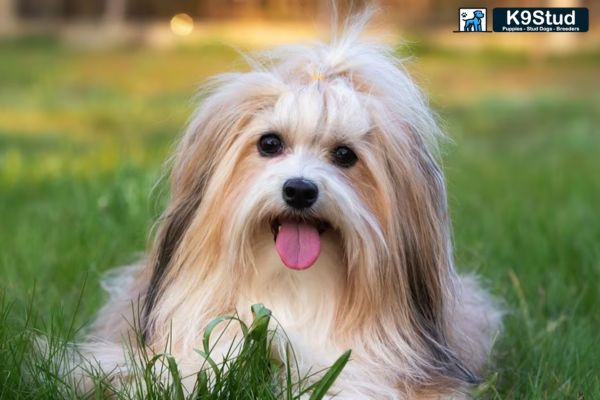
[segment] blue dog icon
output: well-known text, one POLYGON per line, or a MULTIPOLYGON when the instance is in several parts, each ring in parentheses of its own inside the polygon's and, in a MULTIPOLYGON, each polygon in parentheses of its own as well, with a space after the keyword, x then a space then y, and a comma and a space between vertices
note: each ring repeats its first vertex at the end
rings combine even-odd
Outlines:
MULTIPOLYGON (((473 13, 473 18, 469 19, 462 19, 465 23, 464 27, 464 31, 475 31, 479 32, 482 31, 481 20, 486 15, 480 10, 475 10, 473 13)), ((467 15, 468 14, 465 13, 461 14, 463 18, 467 16, 467 15)))

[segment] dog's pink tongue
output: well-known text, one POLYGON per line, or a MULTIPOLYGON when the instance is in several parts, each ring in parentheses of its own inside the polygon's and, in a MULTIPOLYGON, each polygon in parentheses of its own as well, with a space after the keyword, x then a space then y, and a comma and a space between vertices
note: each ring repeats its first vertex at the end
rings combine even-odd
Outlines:
POLYGON ((315 227, 309 224, 288 221, 284 221, 278 233, 276 241, 276 249, 283 263, 291 269, 300 270, 308 268, 315 263, 320 254, 320 239, 318 231, 315 227))

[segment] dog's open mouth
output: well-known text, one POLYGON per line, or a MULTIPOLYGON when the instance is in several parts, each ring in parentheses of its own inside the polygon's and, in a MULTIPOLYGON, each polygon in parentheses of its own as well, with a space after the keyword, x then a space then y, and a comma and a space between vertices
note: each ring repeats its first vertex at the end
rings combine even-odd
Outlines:
POLYGON ((319 220, 307 220, 281 217, 271 220, 271 229, 274 236, 276 249, 283 263, 289 268, 296 270, 302 270, 311 267, 317 260, 320 254, 321 249, 320 236, 330 225, 325 221, 319 220))

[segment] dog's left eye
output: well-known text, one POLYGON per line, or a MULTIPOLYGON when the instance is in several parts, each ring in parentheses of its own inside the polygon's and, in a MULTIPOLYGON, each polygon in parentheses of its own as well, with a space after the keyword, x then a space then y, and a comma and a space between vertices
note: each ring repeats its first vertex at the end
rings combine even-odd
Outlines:
POLYGON ((353 150, 346 146, 338 146, 333 150, 332 154, 334 163, 340 166, 345 168, 350 167, 355 164, 358 159, 357 156, 353 150))
POLYGON ((283 143, 281 138, 277 134, 273 133, 268 133, 261 136, 257 144, 258 149, 261 155, 268 157, 272 157, 277 155, 281 153, 283 149, 283 143))

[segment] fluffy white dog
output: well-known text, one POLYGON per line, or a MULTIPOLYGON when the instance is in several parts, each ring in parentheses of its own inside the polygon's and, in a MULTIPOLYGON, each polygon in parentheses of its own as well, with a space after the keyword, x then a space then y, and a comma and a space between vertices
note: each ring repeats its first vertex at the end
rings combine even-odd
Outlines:
POLYGON ((333 387, 338 399, 417 399, 466 397, 484 367, 500 324, 500 314, 473 277, 460 276, 454 271, 444 177, 436 160, 435 149, 440 132, 422 94, 390 49, 358 40, 365 18, 360 19, 329 44, 284 47, 261 58, 250 72, 222 74, 213 79, 178 148, 173 160, 170 200, 148 259, 139 266, 122 270, 108 282, 111 299, 99 314, 88 343, 80 346, 81 352, 96 360, 105 371, 127 376, 128 362, 122 349, 123 338, 131 334, 132 302, 141 304, 141 327, 147 344, 160 352, 168 343, 184 374, 198 369, 203 360, 192 350, 200 345, 204 328, 216 316, 237 312, 249 320, 249 305, 259 302, 270 308, 290 338, 302 371, 329 366, 344 350, 353 349, 352 358, 333 387))

